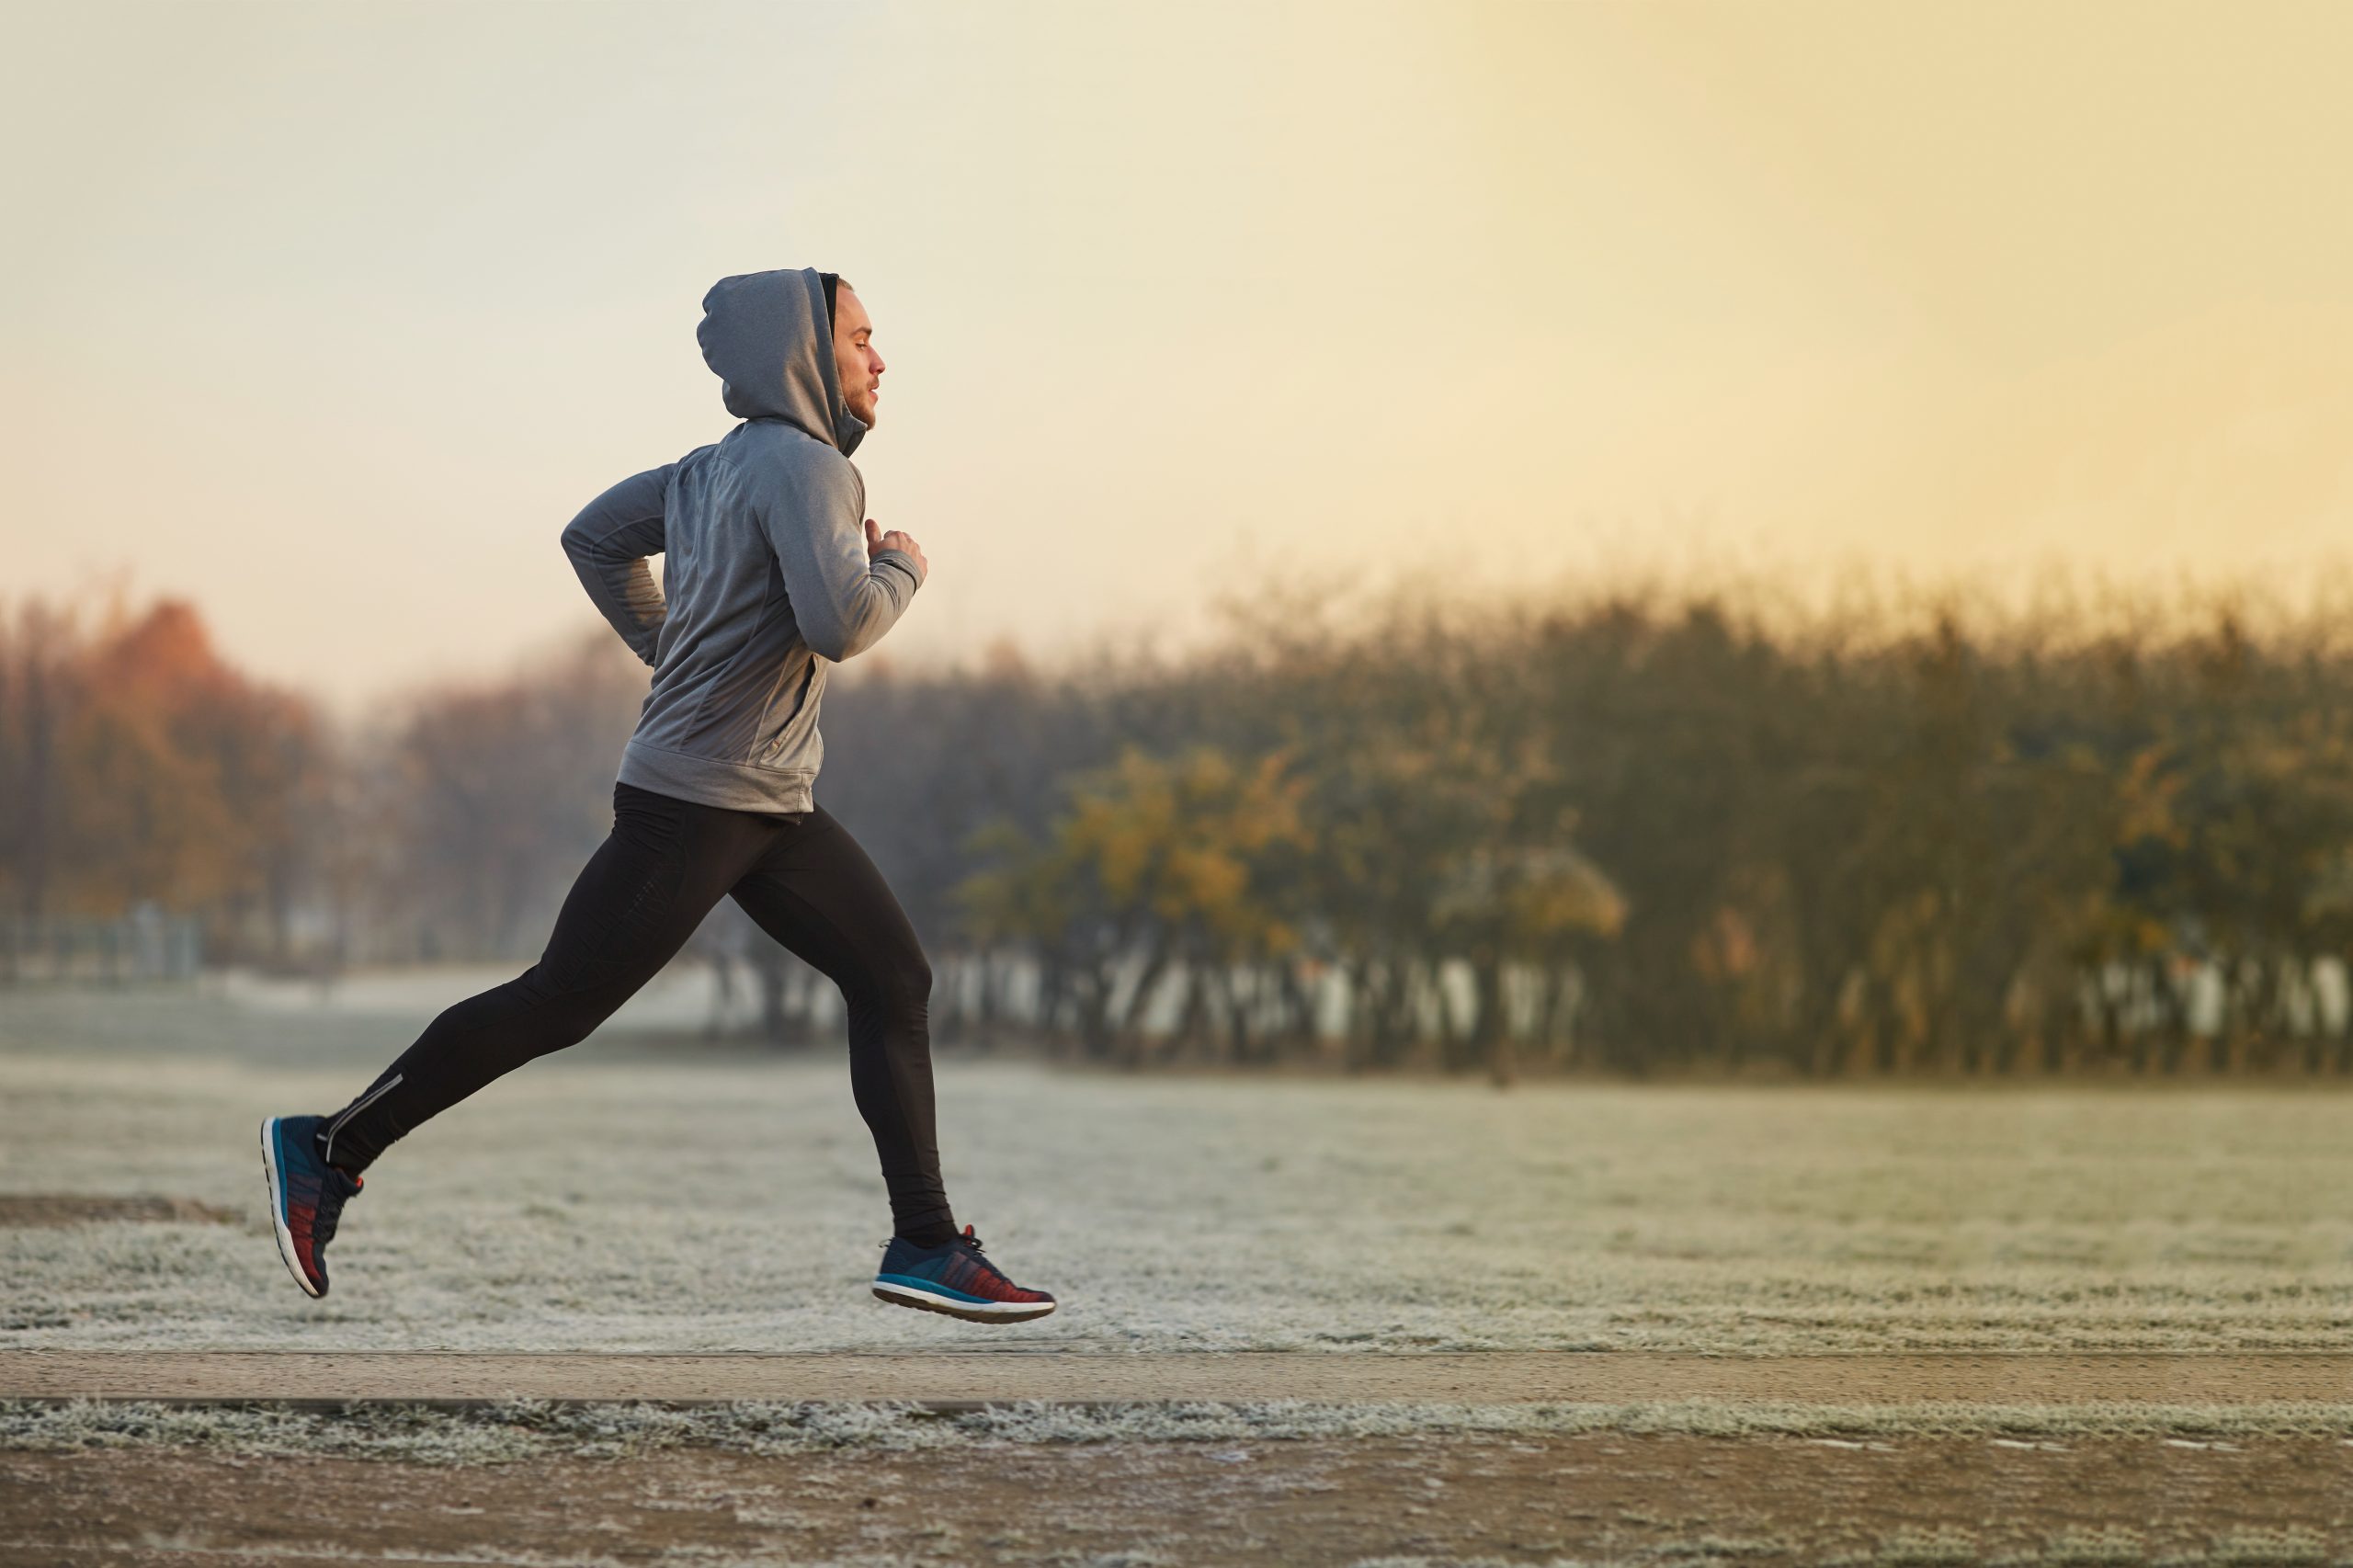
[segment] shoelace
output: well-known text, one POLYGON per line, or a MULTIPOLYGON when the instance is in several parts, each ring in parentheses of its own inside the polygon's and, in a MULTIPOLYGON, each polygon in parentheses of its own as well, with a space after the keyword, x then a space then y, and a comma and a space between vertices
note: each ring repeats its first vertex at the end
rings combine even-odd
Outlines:
MULTIPOLYGON (((969 1223, 964 1232, 952 1240, 968 1243, 975 1253, 983 1251, 983 1244, 969 1223)), ((888 1238, 877 1244, 880 1248, 887 1251, 894 1238, 888 1238)))
POLYGON ((313 1235, 316 1245, 323 1247, 334 1238, 337 1231, 341 1209, 349 1198, 357 1196, 364 1187, 364 1176, 346 1173, 335 1167, 329 1167, 313 1214, 313 1235), (341 1190, 337 1178, 349 1181, 350 1185, 348 1191, 341 1190))

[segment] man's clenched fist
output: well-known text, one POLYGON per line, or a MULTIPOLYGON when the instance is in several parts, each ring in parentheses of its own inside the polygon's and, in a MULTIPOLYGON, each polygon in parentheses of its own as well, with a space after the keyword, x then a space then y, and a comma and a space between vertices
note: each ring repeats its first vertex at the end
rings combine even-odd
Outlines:
POLYGON ((912 557, 916 563, 919 574, 927 578, 928 565, 921 548, 911 535, 900 530, 882 531, 875 520, 868 517, 864 525, 868 551, 870 559, 886 550, 897 550, 912 557))

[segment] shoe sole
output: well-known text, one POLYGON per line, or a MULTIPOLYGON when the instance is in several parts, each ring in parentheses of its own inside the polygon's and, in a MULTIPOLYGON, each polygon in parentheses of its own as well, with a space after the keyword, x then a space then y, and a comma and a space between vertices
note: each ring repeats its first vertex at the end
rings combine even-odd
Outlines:
POLYGON ((871 1289, 876 1299, 893 1304, 937 1312, 968 1321, 995 1323, 1029 1321, 1052 1313, 1059 1302, 1031 1303, 985 1303, 959 1301, 910 1287, 875 1283, 871 1289))
POLYGON ((325 1294, 323 1290, 313 1288, 299 1263, 291 1236, 284 1217, 284 1208, 281 1199, 282 1179, 278 1159, 276 1130, 279 1119, 272 1117, 262 1121, 260 1137, 273 1229, 281 1258, 298 1284, 313 1300, 325 1294))

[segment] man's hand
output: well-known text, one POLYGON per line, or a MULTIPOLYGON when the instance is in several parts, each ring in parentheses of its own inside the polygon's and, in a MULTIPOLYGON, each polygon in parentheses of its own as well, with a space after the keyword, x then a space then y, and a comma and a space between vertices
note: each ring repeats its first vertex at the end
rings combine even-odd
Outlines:
POLYGON ((899 530, 882 531, 875 520, 868 517, 864 525, 870 560, 885 550, 897 550, 912 557, 916 563, 919 574, 927 578, 928 565, 921 548, 911 535, 899 530))

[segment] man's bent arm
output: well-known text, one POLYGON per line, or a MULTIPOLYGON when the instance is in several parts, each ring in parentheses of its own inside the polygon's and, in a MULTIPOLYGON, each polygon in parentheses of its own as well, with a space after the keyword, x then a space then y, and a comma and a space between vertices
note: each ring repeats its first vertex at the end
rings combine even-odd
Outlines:
POLYGON ((804 642, 820 656, 839 663, 871 646, 894 624, 923 581, 923 573, 908 554, 893 549, 869 559, 863 529, 864 486, 855 469, 846 461, 767 471, 757 489, 762 526, 779 559, 794 617, 804 642))
POLYGON ((642 661, 650 666, 655 663, 658 633, 666 618, 666 604, 643 558, 665 551, 664 501, 675 462, 636 474, 616 483, 589 503, 562 531, 563 548, 590 599, 642 661))

